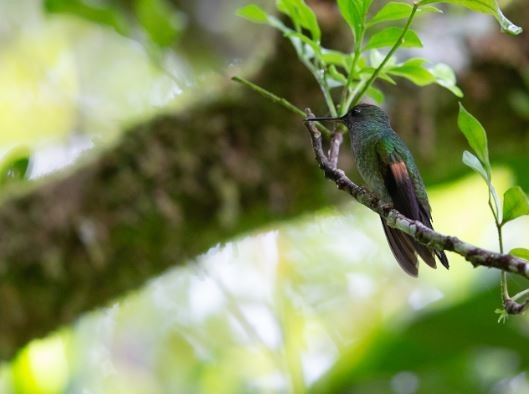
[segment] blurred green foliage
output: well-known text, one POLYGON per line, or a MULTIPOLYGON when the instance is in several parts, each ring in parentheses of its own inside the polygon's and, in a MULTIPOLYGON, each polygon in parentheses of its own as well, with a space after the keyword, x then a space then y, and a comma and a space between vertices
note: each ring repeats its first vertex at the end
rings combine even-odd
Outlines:
POLYGON ((12 182, 16 182, 27 178, 28 174, 31 152, 27 147, 19 146, 12 149, 5 155, 0 163, 0 187, 4 186, 12 182))
POLYGON ((131 31, 130 27, 126 17, 115 1, 95 2, 90 2, 82 0, 45 0, 43 6, 48 13, 66 13, 75 15, 100 24, 112 27, 119 33, 125 35, 131 31))
POLYGON ((169 47, 175 45, 184 26, 184 19, 182 14, 176 10, 168 0, 136 0, 132 2, 122 2, 114 0, 109 0, 94 2, 83 0, 44 0, 44 8, 49 13, 60 13, 71 14, 105 26, 110 27, 122 35, 133 36, 137 25, 143 29, 150 42, 161 47, 169 47))

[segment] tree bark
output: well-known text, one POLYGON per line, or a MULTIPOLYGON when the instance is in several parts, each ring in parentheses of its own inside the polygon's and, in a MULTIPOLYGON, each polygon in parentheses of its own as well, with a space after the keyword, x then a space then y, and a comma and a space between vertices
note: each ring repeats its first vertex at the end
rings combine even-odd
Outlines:
MULTIPOLYGON (((333 193, 315 166, 309 142, 301 121, 279 107, 270 104, 226 78, 215 97, 202 99, 177 114, 160 116, 127 131, 117 144, 65 175, 46 180, 7 199, 0 208, 0 359, 10 358, 25 343, 73 320, 84 312, 105 304, 172 266, 182 264, 212 246, 243 232, 328 204, 333 193)), ((308 73, 300 71, 289 48, 281 45, 254 79, 296 102, 295 93, 304 92, 303 103, 310 97, 308 73)), ((313 102, 318 97, 314 87, 313 102)))

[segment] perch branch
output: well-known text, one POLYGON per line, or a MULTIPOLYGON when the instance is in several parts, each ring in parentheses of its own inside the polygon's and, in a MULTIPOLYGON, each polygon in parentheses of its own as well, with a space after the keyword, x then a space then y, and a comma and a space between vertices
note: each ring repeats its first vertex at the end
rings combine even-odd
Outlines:
MULTIPOLYGON (((529 280, 529 262, 508 254, 504 254, 486 250, 465 242, 454 236, 443 235, 425 226, 420 222, 407 218, 389 205, 385 204, 373 194, 364 188, 357 185, 348 178, 343 171, 336 167, 335 162, 327 157, 323 150, 321 134, 310 120, 305 122, 310 135, 316 159, 324 173, 326 178, 335 182, 338 188, 347 192, 363 205, 380 215, 390 227, 395 228, 409 235, 419 242, 434 249, 451 251, 462 256, 475 267, 480 266, 499 269, 503 271, 517 274, 529 280)), ((506 311, 510 313, 516 313, 519 306, 515 303, 506 311)), ((314 116, 308 108, 306 112, 309 118, 314 116)))

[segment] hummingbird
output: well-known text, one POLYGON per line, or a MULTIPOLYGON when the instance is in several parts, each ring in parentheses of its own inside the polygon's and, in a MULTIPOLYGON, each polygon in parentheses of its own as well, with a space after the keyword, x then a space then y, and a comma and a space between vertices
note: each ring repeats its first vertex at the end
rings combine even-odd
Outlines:
MULTIPOLYGON (((431 209, 424 183, 410 151, 404 142, 392 128, 387 114, 379 107, 369 104, 359 104, 350 109, 343 117, 318 117, 308 118, 309 121, 339 121, 344 123, 348 129, 357 169, 367 186, 382 202, 392 204, 395 209, 408 218, 418 221, 433 230, 432 224, 431 209)), ((429 267, 436 268, 435 254, 444 267, 449 268, 448 259, 443 251, 433 250, 417 242, 413 238, 399 230, 389 227, 381 217, 383 227, 388 243, 393 254, 402 269, 408 274, 414 277, 418 276, 418 254, 429 267)))

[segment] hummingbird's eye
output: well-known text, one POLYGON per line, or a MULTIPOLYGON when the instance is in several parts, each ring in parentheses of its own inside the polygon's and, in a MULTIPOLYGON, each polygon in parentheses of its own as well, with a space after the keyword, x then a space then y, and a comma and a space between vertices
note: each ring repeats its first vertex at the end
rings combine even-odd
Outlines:
POLYGON ((353 113, 356 114, 360 114, 361 112, 360 108, 356 107, 357 108, 353 108, 353 113))

